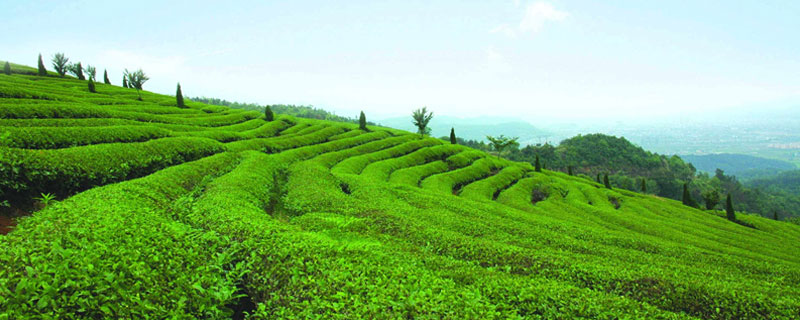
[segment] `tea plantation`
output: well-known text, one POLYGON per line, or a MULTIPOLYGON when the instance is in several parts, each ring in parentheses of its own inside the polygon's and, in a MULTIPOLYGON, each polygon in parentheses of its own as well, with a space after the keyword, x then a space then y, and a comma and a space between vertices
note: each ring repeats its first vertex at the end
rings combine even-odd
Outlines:
POLYGON ((664 198, 603 187, 588 180, 501 159, 473 149, 403 131, 374 127, 362 132, 358 125, 281 116, 267 122, 262 113, 190 102, 178 109, 175 97, 143 92, 139 102, 136 90, 98 83, 94 94, 87 91, 87 81, 29 74, 31 69, 14 64, 14 75, 0 74, 0 200, 8 207, 27 207, 47 193, 56 197, 0 238, 0 319, 144 318, 207 319, 229 318, 448 319, 800 319, 800 226, 739 213, 737 223, 726 220, 722 212, 701 211, 664 198))

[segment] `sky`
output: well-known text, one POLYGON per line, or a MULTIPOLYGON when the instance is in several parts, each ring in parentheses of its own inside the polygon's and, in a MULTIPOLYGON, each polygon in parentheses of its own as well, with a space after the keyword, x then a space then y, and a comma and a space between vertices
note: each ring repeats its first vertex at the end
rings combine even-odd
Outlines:
POLYGON ((112 83, 120 84, 123 70, 143 69, 152 79, 143 86, 153 92, 173 94, 179 81, 186 96, 203 96, 263 104, 308 104, 354 118, 363 109, 371 120, 406 115, 425 105, 437 114, 461 117, 499 116, 512 117, 535 123, 544 119, 630 119, 699 116, 733 110, 800 106, 800 1, 414 1, 32 1, 1 1, 3 45, 0 49, 0 59, 35 66, 39 52, 47 59, 62 51, 70 60, 108 70, 112 83))

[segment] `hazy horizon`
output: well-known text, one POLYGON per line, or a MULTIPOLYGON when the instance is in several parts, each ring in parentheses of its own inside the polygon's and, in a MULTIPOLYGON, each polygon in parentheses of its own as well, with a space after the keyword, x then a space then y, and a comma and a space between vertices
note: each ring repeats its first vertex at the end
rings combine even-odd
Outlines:
POLYGON ((196 5, 158 4, 155 12, 149 2, 134 5, 75 1, 58 2, 32 1, 0 4, 7 17, 3 24, 9 45, 2 50, 3 59, 35 66, 35 55, 41 52, 47 61, 56 52, 64 52, 70 59, 108 70, 113 83, 120 82, 122 69, 142 69, 152 77, 144 89, 162 93, 174 92, 175 83, 180 82, 187 96, 204 96, 264 104, 310 104, 345 116, 363 110, 374 120, 409 114, 411 110, 425 105, 440 115, 463 117, 490 115, 515 117, 535 124, 535 119, 569 120, 678 118, 738 109, 788 108, 800 104, 800 64, 794 32, 800 29, 800 21, 792 14, 800 10, 800 3, 719 3, 673 2, 666 3, 566 1, 442 2, 328 2, 278 3, 238 2, 221 5, 209 2, 196 5))

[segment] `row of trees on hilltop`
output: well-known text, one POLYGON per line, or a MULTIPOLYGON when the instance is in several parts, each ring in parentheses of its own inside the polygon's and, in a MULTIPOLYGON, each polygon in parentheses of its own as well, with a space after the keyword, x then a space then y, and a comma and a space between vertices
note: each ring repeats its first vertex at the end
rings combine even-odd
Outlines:
MULTIPOLYGON (((71 63, 69 58, 63 53, 57 53, 52 56, 51 63, 53 68, 59 77, 65 77, 69 73, 79 80, 88 81, 88 91, 95 93, 96 91, 95 81, 96 83, 97 70, 94 66, 88 65, 84 67, 81 62, 71 63)), ((125 88, 131 88, 136 89, 139 100, 142 100, 141 93, 143 86, 150 78, 140 69, 133 71, 129 71, 126 68, 123 74, 122 85, 125 88)), ((37 74, 40 76, 48 76, 48 72, 43 61, 41 53, 39 54, 37 64, 37 74)), ((111 85, 107 70, 104 70, 103 77, 103 83, 111 85)))

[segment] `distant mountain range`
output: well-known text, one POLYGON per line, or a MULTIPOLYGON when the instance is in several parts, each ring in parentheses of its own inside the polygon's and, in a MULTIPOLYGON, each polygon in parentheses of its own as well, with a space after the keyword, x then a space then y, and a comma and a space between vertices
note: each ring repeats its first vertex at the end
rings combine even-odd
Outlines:
MULTIPOLYGON (((463 139, 472 140, 485 141, 487 135, 495 136, 502 135, 513 137, 519 137, 518 141, 521 145, 541 143, 545 141, 545 138, 552 135, 549 131, 545 131, 519 119, 502 117, 460 118, 445 116, 438 116, 436 114, 429 125, 432 130, 432 136, 436 137, 449 136, 451 128, 454 128, 457 136, 463 139)), ((411 117, 399 117, 375 121, 380 125, 415 132, 416 128, 412 123, 411 117)))
POLYGON ((686 161, 691 163, 697 170, 710 173, 714 173, 717 168, 722 169, 726 174, 735 176, 742 179, 746 179, 773 175, 783 171, 799 169, 794 164, 785 161, 763 158, 749 155, 721 153, 722 154, 696 155, 681 155, 680 157, 686 161))

